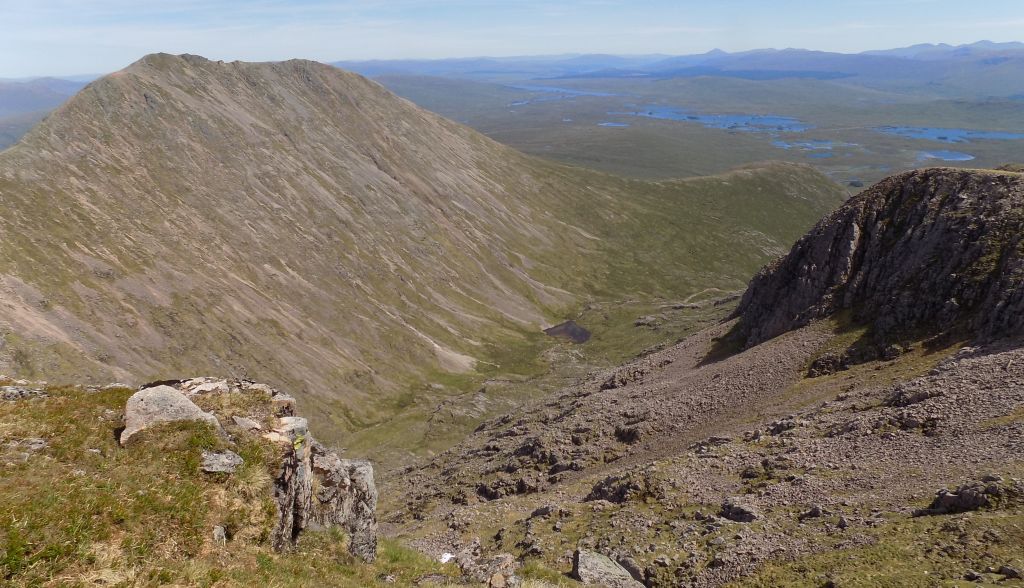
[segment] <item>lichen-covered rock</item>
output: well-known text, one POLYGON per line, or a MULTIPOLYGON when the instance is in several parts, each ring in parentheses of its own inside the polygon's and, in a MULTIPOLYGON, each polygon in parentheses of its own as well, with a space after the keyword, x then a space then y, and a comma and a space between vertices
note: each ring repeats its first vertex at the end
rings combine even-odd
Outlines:
POLYGON ((624 568, 606 556, 592 551, 584 550, 576 550, 573 556, 573 562, 572 577, 578 580, 585 585, 598 586, 609 588, 641 588, 645 586, 639 582, 624 568))
POLYGON ((232 417, 234 424, 241 429, 249 431, 258 431, 263 429, 262 425, 258 422, 250 418, 238 416, 237 415, 232 417))
POLYGON ((877 340, 879 357, 885 357, 891 338, 923 330, 932 336, 958 330, 958 334, 984 341, 1017 336, 1024 332, 1024 177, 1018 174, 930 168, 891 177, 852 199, 822 221, 796 244, 788 255, 765 268, 753 279, 736 312, 740 342, 749 347, 842 310, 851 310, 854 322, 870 326, 877 340))
POLYGON ((237 468, 245 463, 239 455, 232 451, 227 450, 218 452, 202 451, 200 468, 205 472, 210 473, 234 473, 237 468))
POLYGON ((120 437, 120 445, 125 445, 131 437, 155 424, 182 421, 194 421, 205 422, 218 429, 220 428, 217 418, 201 409, 178 390, 169 386, 162 385, 140 390, 128 399, 125 410, 125 428, 120 437))

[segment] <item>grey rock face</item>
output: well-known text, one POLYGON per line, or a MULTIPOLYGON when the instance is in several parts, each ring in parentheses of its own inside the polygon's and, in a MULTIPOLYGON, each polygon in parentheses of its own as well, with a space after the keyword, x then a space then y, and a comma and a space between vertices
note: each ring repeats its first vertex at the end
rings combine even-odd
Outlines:
POLYGON ((572 577, 578 580, 585 585, 598 586, 610 588, 642 588, 644 585, 634 579, 632 575, 624 568, 606 556, 595 552, 584 550, 576 550, 573 556, 573 562, 572 577))
POLYGON ((367 460, 344 460, 314 441, 312 445, 312 471, 318 489, 311 501, 310 522, 326 527, 337 526, 345 528, 350 537, 350 552, 370 562, 375 558, 377 539, 376 506, 378 498, 372 466, 367 460))
POLYGON ((125 411, 125 428, 120 437, 120 445, 125 445, 132 436, 157 423, 184 421, 197 421, 206 422, 219 429, 220 425, 216 417, 203 411, 175 388, 163 385, 141 390, 129 398, 125 411))
POLYGON ((763 269, 751 283, 738 308, 738 331, 745 346, 752 346, 840 310, 851 310, 854 322, 871 326, 879 342, 880 356, 886 339, 921 328, 936 336, 960 328, 964 334, 983 341, 1021 335, 1024 330, 1024 196, 1024 178, 1018 175, 932 168, 890 177, 848 202, 801 239, 787 256, 763 269))
POLYGON ((208 473, 233 473, 240 466, 244 464, 244 460, 238 455, 230 450, 218 452, 203 451, 201 458, 201 469, 208 473))
POLYGON ((299 417, 281 417, 279 426, 265 436, 280 443, 283 454, 280 468, 276 475, 274 495, 280 517, 271 535, 271 542, 275 549, 281 550, 293 544, 301 532, 307 528, 342 527, 350 536, 349 552, 367 561, 374 561, 376 554, 377 536, 376 506, 378 497, 374 482, 372 466, 366 461, 343 460, 317 442, 309 433, 306 419, 299 417))

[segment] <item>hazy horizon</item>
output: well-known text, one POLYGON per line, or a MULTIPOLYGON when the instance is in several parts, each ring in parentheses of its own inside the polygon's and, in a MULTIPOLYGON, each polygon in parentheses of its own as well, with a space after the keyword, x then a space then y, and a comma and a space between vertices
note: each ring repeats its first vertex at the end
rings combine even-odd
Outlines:
POLYGON ((769 6, 755 0, 723 0, 712 5, 688 1, 652 0, 640 5, 619 0, 573 0, 554 6, 539 1, 401 0, 296 1, 190 0, 93 0, 88 2, 0 0, 4 21, 0 27, 0 78, 61 77, 115 71, 151 52, 192 53, 219 60, 276 61, 297 58, 331 61, 510 57, 593 54, 636 55, 689 55, 716 49, 735 52, 767 48, 791 48, 850 53, 930 43, 967 44, 983 39, 995 42, 1019 41, 1019 32, 1024 26, 1024 5, 1013 0, 992 0, 981 13, 952 0, 861 0, 821 2, 781 0, 769 6))
MULTIPOLYGON (((801 51, 824 52, 843 54, 859 54, 867 52, 900 49, 918 45, 945 46, 955 47, 989 42, 1001 44, 1012 43, 1024 43, 1018 40, 996 41, 989 39, 980 39, 975 41, 954 44, 941 41, 920 43, 895 47, 874 47, 858 51, 830 51, 809 47, 762 47, 740 51, 727 51, 718 47, 690 53, 615 53, 598 51, 592 52, 569 52, 554 54, 490 55, 483 54, 478 55, 443 57, 410 57, 351 59, 326 59, 314 60, 325 63, 348 62, 380 62, 472 60, 517 60, 570 58, 593 55, 629 58, 652 57, 675 57, 704 54, 717 51, 725 51, 729 53, 740 53, 764 51, 801 51)), ((156 51, 142 54, 118 67, 103 71, 96 70, 88 72, 51 73, 12 77, 0 77, 4 81, 22 81, 49 78, 72 80, 77 79, 84 81, 119 70, 152 53, 173 53, 164 51, 156 51)), ((211 59, 223 61, 251 61, 242 59, 230 59, 218 58, 192 52, 174 53, 177 54, 192 54, 211 59)), ((311 59, 303 56, 294 56, 280 59, 269 59, 260 61, 276 62, 294 59, 311 59)))

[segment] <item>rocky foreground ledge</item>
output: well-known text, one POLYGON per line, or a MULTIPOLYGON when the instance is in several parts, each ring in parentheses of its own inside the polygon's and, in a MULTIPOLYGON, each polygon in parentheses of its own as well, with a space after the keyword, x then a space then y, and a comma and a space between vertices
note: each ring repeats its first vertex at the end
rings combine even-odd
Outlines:
MULTIPOLYGON (((244 461, 232 448, 235 444, 257 437, 275 447, 278 452, 270 461, 279 465, 273 473, 273 499, 277 508, 277 519, 270 535, 270 543, 276 551, 294 545, 302 531, 309 528, 340 528, 350 536, 349 551, 367 562, 375 559, 377 546, 376 491, 372 466, 368 461, 343 459, 317 442, 309 431, 306 419, 295 415, 295 399, 266 385, 243 380, 229 380, 203 377, 193 379, 156 382, 143 387, 127 400, 124 417, 124 427, 119 436, 120 444, 128 449, 137 443, 146 443, 147 432, 160 426, 177 422, 199 422, 208 424, 226 441, 224 450, 203 451, 201 467, 208 474, 231 475, 244 461)), ((212 531, 218 540, 227 541, 225 529, 218 527, 212 531)))

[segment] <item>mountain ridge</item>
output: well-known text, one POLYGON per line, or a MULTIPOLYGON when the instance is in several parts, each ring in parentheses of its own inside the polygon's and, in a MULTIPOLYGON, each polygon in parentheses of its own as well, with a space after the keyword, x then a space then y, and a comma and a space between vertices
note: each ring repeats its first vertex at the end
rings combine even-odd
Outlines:
POLYGON ((302 397, 322 438, 334 442, 345 433, 378 423, 414 397, 410 389, 426 380, 454 381, 455 390, 476 376, 514 368, 522 349, 544 343, 540 331, 587 298, 640 292, 667 297, 715 282, 739 287, 749 273, 843 197, 839 189, 806 167, 780 165, 740 170, 726 177, 661 183, 636 182, 531 159, 394 96, 372 81, 311 61, 253 64, 157 54, 91 84, 0 156, 0 198, 8 211, 0 260, 6 343, 0 360, 16 373, 46 373, 49 378, 154 380, 197 370, 269 381, 302 397), (734 238, 741 228, 740 246, 698 262, 700 252, 734 238), (761 213, 742 205, 751 190, 774 202, 761 213), (684 263, 667 264, 669 251, 650 246, 656 240, 677 251, 693 251, 684 263))

